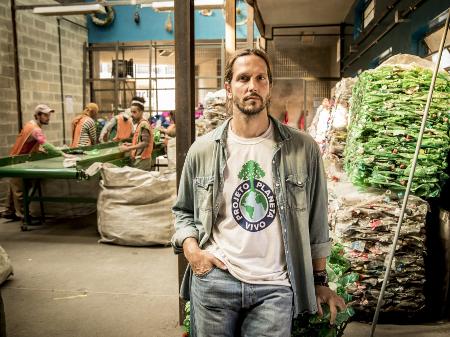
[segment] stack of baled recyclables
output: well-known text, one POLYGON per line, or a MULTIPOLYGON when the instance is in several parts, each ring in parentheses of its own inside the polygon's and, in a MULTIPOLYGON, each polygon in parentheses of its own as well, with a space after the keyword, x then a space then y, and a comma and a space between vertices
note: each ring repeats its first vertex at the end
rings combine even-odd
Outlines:
MULTIPOLYGON (((386 65, 374 70, 367 71, 361 74, 353 90, 352 114, 346 150, 346 169, 352 182, 360 186, 370 186, 401 191, 405 188, 410 171, 418 134, 432 76, 432 71, 418 66, 386 65)), ((432 101, 412 186, 412 194, 423 197, 435 197, 439 195, 441 187, 447 176, 444 172, 449 143, 450 76, 441 71, 437 78, 432 101)))
MULTIPOLYGON (((375 69, 362 72, 353 88, 348 133, 344 155, 344 166, 349 182, 334 182, 330 184, 330 223, 335 240, 343 244, 346 257, 350 260, 353 270, 359 274, 359 282, 348 291, 353 295, 353 307, 362 313, 372 314, 375 309, 387 263, 388 253, 391 247, 409 174, 432 76, 432 64, 417 57, 408 55, 397 55, 375 69)), ((426 280, 424 259, 426 255, 425 236, 425 224, 429 205, 424 199, 438 197, 447 178, 445 172, 450 144, 449 132, 450 76, 442 71, 437 79, 410 196, 385 295, 382 312, 401 313, 411 316, 422 313, 425 307, 424 285, 426 280)))

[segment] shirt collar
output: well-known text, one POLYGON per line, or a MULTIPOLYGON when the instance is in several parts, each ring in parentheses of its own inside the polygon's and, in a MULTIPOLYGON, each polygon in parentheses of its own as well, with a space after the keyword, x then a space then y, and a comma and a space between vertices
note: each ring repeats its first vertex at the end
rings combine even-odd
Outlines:
MULTIPOLYGON (((275 139, 277 143, 281 143, 290 138, 290 135, 287 128, 282 125, 278 120, 269 115, 274 127, 275 139)), ((213 139, 216 141, 221 141, 225 142, 227 138, 228 130, 228 126, 230 122, 231 117, 225 120, 223 124, 213 131, 213 139)))

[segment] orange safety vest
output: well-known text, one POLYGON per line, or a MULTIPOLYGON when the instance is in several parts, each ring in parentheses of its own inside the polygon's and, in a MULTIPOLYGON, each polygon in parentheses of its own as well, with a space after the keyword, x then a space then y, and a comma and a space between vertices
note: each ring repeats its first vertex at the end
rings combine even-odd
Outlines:
MULTIPOLYGON (((75 117, 72 122, 72 142, 70 146, 72 148, 78 147, 78 145, 80 140, 82 128, 84 124, 87 119, 92 118, 89 116, 85 115, 81 115, 76 117, 75 117)), ((88 144, 91 145, 93 144, 88 144)))
MULTIPOLYGON (((148 145, 143 151, 140 156, 141 156, 141 159, 147 159, 151 158, 153 147, 153 133, 150 124, 147 120, 143 119, 139 122, 139 123, 133 136, 132 145, 136 145, 142 141, 141 135, 142 131, 142 129, 147 129, 149 132, 149 141, 148 145)), ((130 155, 133 160, 136 158, 136 154, 137 150, 133 150, 130 155)))
POLYGON ((117 128, 116 135, 113 139, 113 141, 119 141, 125 139, 130 138, 132 134, 132 123, 131 118, 125 119, 123 115, 118 115, 116 119, 117 121, 117 128))
MULTIPOLYGON (((34 130, 36 129, 40 129, 40 128, 36 123, 35 121, 30 121, 26 123, 17 137, 14 145, 10 152, 10 155, 13 156, 17 155, 22 154, 21 152, 26 142, 31 135, 34 130)), ((35 140, 34 139, 35 144, 34 145, 31 149, 29 153, 31 153, 38 152, 39 148, 39 143, 35 140)))

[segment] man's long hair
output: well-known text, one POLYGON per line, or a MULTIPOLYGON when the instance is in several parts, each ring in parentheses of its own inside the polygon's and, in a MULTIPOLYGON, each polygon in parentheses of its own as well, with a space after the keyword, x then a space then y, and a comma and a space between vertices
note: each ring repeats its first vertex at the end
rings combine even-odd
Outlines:
POLYGON ((259 49, 242 49, 237 51, 228 59, 225 69, 225 82, 231 83, 233 76, 233 67, 236 60, 240 57, 254 55, 259 57, 263 59, 266 64, 267 68, 267 73, 270 85, 272 85, 272 76, 271 65, 268 57, 266 53, 259 49))
MULTIPOLYGON (((233 77, 233 67, 236 60, 241 57, 253 55, 259 57, 264 60, 267 68, 267 74, 270 86, 272 86, 273 80, 270 61, 267 54, 263 50, 252 48, 254 49, 245 49, 237 50, 228 60, 225 69, 225 74, 224 78, 225 82, 231 84, 233 77)), ((228 98, 227 94, 226 103, 226 109, 229 116, 231 116, 232 112, 232 100, 228 98)))

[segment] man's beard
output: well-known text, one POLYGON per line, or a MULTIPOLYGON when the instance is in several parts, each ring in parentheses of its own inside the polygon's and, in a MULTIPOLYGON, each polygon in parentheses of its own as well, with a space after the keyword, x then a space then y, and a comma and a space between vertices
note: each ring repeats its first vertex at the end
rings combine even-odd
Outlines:
POLYGON ((270 105, 270 96, 269 96, 265 99, 264 99, 259 95, 255 93, 246 97, 241 100, 237 97, 233 97, 233 104, 244 114, 248 116, 254 116, 258 114, 265 109, 270 105), (260 100, 261 105, 255 105, 253 104, 249 106, 244 103, 252 97, 260 100))

